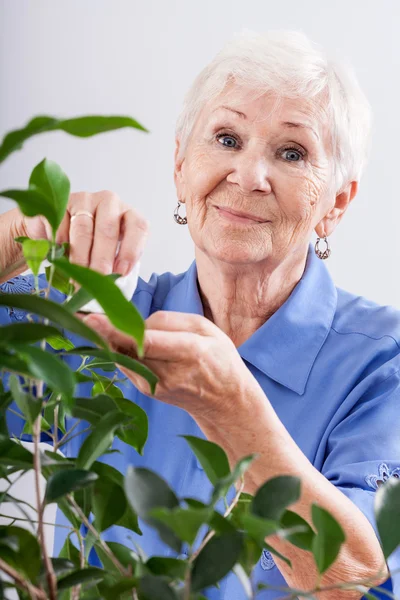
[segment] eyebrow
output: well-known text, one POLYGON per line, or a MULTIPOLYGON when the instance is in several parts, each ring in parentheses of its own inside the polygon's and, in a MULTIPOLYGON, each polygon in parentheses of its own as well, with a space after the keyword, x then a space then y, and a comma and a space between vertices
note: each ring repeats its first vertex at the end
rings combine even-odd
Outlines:
MULTIPOLYGON (((315 129, 310 126, 299 122, 285 121, 280 123, 282 125, 294 128, 303 128, 310 129, 315 136, 318 140, 320 139, 318 134, 315 129)), ((222 109, 230 111, 237 115, 243 119, 247 119, 246 114, 231 107, 224 105, 214 108, 214 111, 222 109)))

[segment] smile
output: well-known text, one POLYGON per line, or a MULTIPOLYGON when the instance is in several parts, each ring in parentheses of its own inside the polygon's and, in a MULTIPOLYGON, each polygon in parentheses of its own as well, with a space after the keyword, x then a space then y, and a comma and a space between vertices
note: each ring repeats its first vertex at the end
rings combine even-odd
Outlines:
POLYGON ((228 221, 241 223, 248 224, 257 224, 269 222, 269 221, 261 219, 255 216, 244 213, 239 212, 234 210, 222 207, 215 206, 216 209, 221 216, 228 221))

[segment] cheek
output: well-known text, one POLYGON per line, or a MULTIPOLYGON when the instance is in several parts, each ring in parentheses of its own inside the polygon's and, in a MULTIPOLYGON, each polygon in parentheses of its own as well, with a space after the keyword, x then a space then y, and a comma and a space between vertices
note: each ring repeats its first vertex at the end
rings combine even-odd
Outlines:
POLYGON ((327 189, 327 173, 326 168, 311 166, 299 171, 292 176, 285 179, 285 189, 282 200, 284 212, 287 216, 291 215, 296 220, 306 221, 311 219, 316 211, 327 189))

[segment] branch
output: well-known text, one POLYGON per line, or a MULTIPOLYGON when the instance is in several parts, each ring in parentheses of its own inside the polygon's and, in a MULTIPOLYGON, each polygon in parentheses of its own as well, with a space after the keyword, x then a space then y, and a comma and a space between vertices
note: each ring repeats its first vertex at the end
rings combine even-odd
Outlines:
POLYGON ((119 570, 122 575, 127 575, 126 571, 122 564, 118 560, 107 545, 102 539, 100 535, 87 518, 79 506, 71 495, 67 495, 67 499, 70 504, 74 509, 80 518, 82 522, 91 532, 99 542, 102 547, 104 551, 117 569, 119 570))
POLYGON ((33 599, 37 600, 47 600, 46 594, 41 590, 23 578, 24 577, 4 561, 0 557, 0 570, 1 570, 14 580, 17 585, 28 592, 33 599))
POLYGON ((34 433, 33 437, 34 445, 34 455, 33 459, 34 463, 35 483, 36 496, 38 520, 38 525, 39 543, 41 548, 41 552, 44 564, 50 599, 51 600, 57 600, 57 581, 52 562, 47 552, 46 543, 44 532, 43 514, 44 510, 44 506, 41 500, 40 487, 41 466, 39 445, 41 425, 41 414, 40 412, 34 424, 34 433))

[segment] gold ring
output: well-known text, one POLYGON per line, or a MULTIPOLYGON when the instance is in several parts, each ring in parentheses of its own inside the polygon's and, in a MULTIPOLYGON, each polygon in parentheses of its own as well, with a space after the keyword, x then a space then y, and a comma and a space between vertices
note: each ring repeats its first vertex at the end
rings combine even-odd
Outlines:
POLYGON ((81 215, 90 217, 94 222, 94 216, 91 212, 84 210, 80 210, 82 211, 79 211, 75 214, 71 216, 70 220, 71 224, 72 222, 76 217, 81 216, 81 215))

